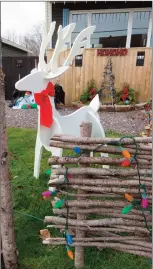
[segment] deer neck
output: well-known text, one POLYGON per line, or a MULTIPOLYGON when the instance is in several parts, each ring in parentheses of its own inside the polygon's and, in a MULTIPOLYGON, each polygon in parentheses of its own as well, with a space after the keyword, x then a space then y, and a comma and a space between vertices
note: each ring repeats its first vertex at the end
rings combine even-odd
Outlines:
MULTIPOLYGON (((47 96, 49 97, 49 100, 52 108, 52 112, 53 118, 58 118, 59 114, 60 115, 57 110, 56 110, 54 101, 54 97, 47 96)), ((41 134, 41 130, 40 126, 41 128, 40 121, 40 107, 38 107, 38 123, 39 121, 38 128, 38 129, 41 134)), ((47 129, 48 131, 48 128, 47 129)))
POLYGON ((51 104, 53 115, 53 117, 57 117, 59 114, 55 107, 54 97, 50 97, 49 95, 49 99, 51 104))

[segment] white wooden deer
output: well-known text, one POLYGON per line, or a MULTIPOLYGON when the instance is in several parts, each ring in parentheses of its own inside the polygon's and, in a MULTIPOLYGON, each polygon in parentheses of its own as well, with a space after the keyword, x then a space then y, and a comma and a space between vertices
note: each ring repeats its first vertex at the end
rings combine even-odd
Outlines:
POLYGON ((21 91, 25 91, 27 90, 33 92, 36 100, 41 98, 40 106, 38 106, 38 128, 35 151, 34 175, 37 179, 39 176, 40 168, 40 164, 43 146, 45 147, 45 149, 51 152, 53 156, 62 156, 62 149, 50 147, 50 141, 51 137, 55 134, 62 134, 76 136, 80 136, 80 124, 84 121, 88 121, 92 122, 93 126, 92 131, 92 137, 106 137, 102 126, 100 122, 99 116, 97 112, 99 108, 99 98, 97 94, 89 105, 81 108, 75 112, 67 116, 61 116, 55 107, 53 93, 51 97, 46 90, 43 89, 49 88, 53 91, 53 86, 51 83, 52 80, 57 77, 64 73, 69 67, 73 60, 75 56, 83 53, 83 48, 86 44, 87 40, 95 30, 95 26, 91 26, 83 30, 76 38, 73 45, 67 58, 62 66, 58 67, 57 62, 60 53, 66 49, 66 45, 65 44, 71 40, 71 34, 74 29, 75 25, 74 23, 67 26, 62 29, 62 26, 59 26, 58 33, 58 37, 52 58, 48 64, 44 61, 44 53, 50 39, 53 34, 55 27, 56 22, 52 22, 48 34, 44 30, 42 42, 40 49, 38 69, 33 69, 30 74, 18 81, 15 85, 16 88, 21 91), (44 121, 48 119, 49 121, 48 125, 41 123, 42 115, 47 107, 50 109, 46 112, 44 121), (49 101, 49 104, 45 103, 49 101))

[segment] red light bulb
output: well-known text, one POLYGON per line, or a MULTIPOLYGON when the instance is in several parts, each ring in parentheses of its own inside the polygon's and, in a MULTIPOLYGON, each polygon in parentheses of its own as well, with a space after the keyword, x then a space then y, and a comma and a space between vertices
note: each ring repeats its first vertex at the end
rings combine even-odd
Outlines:
POLYGON ((130 166, 130 160, 128 159, 126 159, 122 161, 121 166, 126 167, 130 166))

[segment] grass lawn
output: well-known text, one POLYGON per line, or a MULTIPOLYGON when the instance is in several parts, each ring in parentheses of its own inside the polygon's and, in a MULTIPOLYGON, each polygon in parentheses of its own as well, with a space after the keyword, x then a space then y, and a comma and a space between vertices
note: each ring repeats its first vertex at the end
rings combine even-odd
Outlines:
MULTIPOLYGON (((36 180, 33 176, 34 150, 35 145, 36 131, 32 129, 8 128, 8 138, 9 150, 11 154, 11 179, 13 190, 13 200, 15 221, 15 225, 17 240, 17 245, 19 253, 19 269, 73 269, 74 267, 73 261, 70 260, 67 256, 64 246, 52 247, 43 245, 39 236, 39 230, 45 227, 43 222, 45 215, 52 215, 51 203, 42 199, 41 195, 42 191, 46 190, 49 176, 43 174, 44 171, 48 169, 48 161, 49 153, 45 151, 44 152, 41 165, 41 175, 39 180, 36 180), (28 216, 22 215, 22 213, 35 216, 39 219, 32 218, 28 216)), ((85 250, 85 262, 86 266, 85 269, 151 269, 151 264, 147 258, 139 257, 134 255, 126 254, 114 250, 106 249, 99 251, 93 247, 85 250)), ((106 136, 114 136, 114 133, 110 133, 106 136)), ((67 156, 70 151, 64 152, 67 156)), ((55 231, 51 233, 55 235, 55 231)))

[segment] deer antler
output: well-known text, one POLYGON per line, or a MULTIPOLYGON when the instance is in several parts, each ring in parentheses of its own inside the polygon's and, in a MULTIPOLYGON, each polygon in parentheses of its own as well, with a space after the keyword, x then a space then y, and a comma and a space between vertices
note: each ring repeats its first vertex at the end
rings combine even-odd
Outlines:
POLYGON ((80 48, 85 46, 87 42, 87 38, 89 38, 94 31, 95 30, 95 26, 91 26, 87 28, 80 32, 80 33, 76 38, 69 54, 66 60, 63 65, 64 66, 58 67, 57 64, 58 57, 61 51, 65 50, 65 43, 70 41, 72 31, 74 30, 75 24, 71 24, 62 29, 61 25, 60 27, 59 25, 58 34, 58 38, 53 55, 51 60, 48 65, 50 65, 50 73, 49 73, 44 77, 47 79, 49 79, 57 77, 63 73, 68 69, 70 64, 75 56, 83 53, 83 48, 80 48))
POLYGON ((52 22, 50 26, 50 29, 47 35, 45 25, 43 28, 43 36, 41 45, 40 49, 39 60, 38 70, 46 72, 45 79, 51 79, 57 77, 63 73, 68 69, 70 64, 75 56, 83 53, 83 48, 87 42, 87 38, 89 38, 94 31, 95 30, 95 26, 91 26, 85 29, 77 36, 75 40, 72 48, 68 56, 63 65, 64 66, 58 67, 57 62, 60 52, 66 50, 66 43, 70 42, 71 40, 71 35, 75 27, 75 23, 73 23, 63 28, 61 27, 63 26, 59 26, 58 31, 58 37, 54 51, 53 55, 49 63, 47 65, 44 59, 45 50, 55 29, 56 22, 52 22))
POLYGON ((71 35, 75 27, 75 23, 73 23, 67 26, 62 29, 62 28, 61 24, 58 29, 58 37, 54 51, 53 55, 49 63, 48 62, 48 67, 50 67, 50 71, 54 73, 56 73, 58 69, 57 62, 60 52, 66 50, 66 43, 71 41, 71 35))
POLYGON ((48 34, 46 34, 46 28, 44 24, 43 25, 43 34, 42 41, 40 49, 39 58, 39 70, 42 70, 48 72, 48 70, 47 65, 44 59, 45 50, 50 40, 51 36, 52 36, 55 29, 56 22, 55 21, 51 23, 50 28, 48 34))
POLYGON ((72 61, 75 56, 83 53, 84 48, 80 48, 84 46, 85 46, 88 40, 84 40, 82 39, 89 38, 94 31, 96 27, 95 26, 91 26, 89 27, 88 27, 80 32, 80 33, 76 38, 74 42, 73 46, 64 64, 64 66, 68 66, 72 61))

